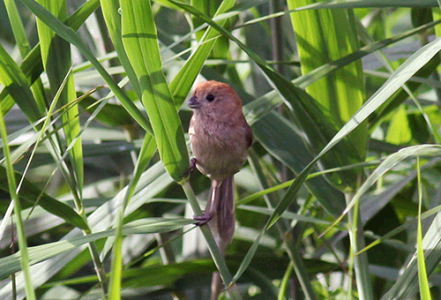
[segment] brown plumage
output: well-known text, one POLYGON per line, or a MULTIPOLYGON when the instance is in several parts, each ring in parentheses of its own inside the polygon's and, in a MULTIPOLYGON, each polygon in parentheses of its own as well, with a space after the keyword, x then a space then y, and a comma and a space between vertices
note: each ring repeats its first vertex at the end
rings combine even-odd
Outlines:
POLYGON ((225 253, 225 247, 232 239, 235 227, 235 214, 233 180, 234 174, 238 172, 245 163, 247 156, 247 149, 251 146, 253 138, 251 129, 247 123, 243 114, 241 100, 235 91, 227 84, 215 81, 206 81, 197 85, 193 95, 187 105, 193 109, 194 113, 190 123, 189 132, 191 147, 198 170, 211 179, 212 192, 210 200, 207 205, 204 215, 195 217, 201 224, 208 223, 215 236, 218 245, 222 253, 225 253))

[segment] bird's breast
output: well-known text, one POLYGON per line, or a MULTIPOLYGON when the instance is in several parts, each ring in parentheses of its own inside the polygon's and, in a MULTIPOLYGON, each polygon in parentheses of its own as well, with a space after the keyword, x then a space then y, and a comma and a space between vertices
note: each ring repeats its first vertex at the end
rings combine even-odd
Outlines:
POLYGON ((244 129, 237 125, 217 123, 205 124, 200 124, 195 120, 190 128, 189 133, 192 151, 197 161, 196 167, 204 174, 212 179, 221 181, 225 178, 233 175, 238 172, 245 162, 247 155, 247 149, 245 133, 244 129))

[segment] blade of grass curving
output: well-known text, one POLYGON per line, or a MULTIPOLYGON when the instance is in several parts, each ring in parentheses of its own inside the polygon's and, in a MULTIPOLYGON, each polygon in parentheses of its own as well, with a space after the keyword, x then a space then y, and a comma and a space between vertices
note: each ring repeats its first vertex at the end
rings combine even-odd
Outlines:
POLYGON ((322 151, 319 156, 326 152, 338 142, 367 118, 398 89, 435 55, 441 50, 441 39, 437 39, 432 42, 424 46, 415 53, 398 68, 380 89, 377 90, 363 106, 354 115, 343 127, 322 151))
POLYGON ((36 298, 32 282, 31 277, 27 244, 25 230, 21 215, 21 205, 16 191, 17 185, 16 187, 15 175, 13 166, 10 155, 10 151, 8 142, 6 124, 5 124, 3 115, 1 112, 1 103, 0 105, 0 133, 3 143, 3 151, 6 162, 6 168, 8 188, 11 199, 14 204, 15 219, 18 235, 18 243, 21 250, 20 261, 24 276, 26 296, 28 300, 35 300, 36 298))
MULTIPOLYGON (((386 117, 386 111, 390 112, 402 104, 404 100, 410 97, 422 114, 427 123, 429 129, 438 143, 441 142, 441 137, 435 128, 433 123, 413 93, 420 85, 417 83, 410 81, 405 85, 403 85, 402 90, 395 93, 395 95, 390 98, 389 103, 383 104, 383 108, 379 108, 377 112, 377 117, 377 121, 381 122, 382 118, 378 116, 382 114, 386 117), (378 111, 382 111, 382 113, 378 113, 378 111)), ((425 76, 427 77, 431 75, 439 63, 439 55, 432 57, 432 60, 415 74, 417 76, 425 76), (422 72, 426 72, 426 75, 422 72)), ((356 24, 358 29, 359 35, 361 40, 366 43, 372 43, 374 40, 370 35, 365 27, 364 27, 359 20, 356 24)), ((391 73, 395 70, 382 50, 378 53, 374 53, 376 57, 389 72, 391 73)), ((390 127, 389 133, 393 132, 395 128, 390 127)), ((370 129, 371 133, 375 128, 373 125, 370 129)), ((400 107, 399 111, 403 111, 404 107, 400 107)), ((395 124, 400 122, 391 122, 395 124)), ((399 142, 394 144, 400 144, 399 142)), ((372 120, 371 116, 370 120, 372 120)))
POLYGON ((376 182, 387 172, 400 162, 405 159, 417 155, 425 155, 430 156, 439 154, 441 150, 441 146, 437 145, 419 145, 417 146, 413 146, 401 149, 401 150, 388 156, 375 170, 366 180, 361 186, 346 207, 342 214, 327 230, 327 231, 342 220, 343 216, 358 202, 362 195, 366 193, 371 186, 376 182))
POLYGON ((423 195, 421 178, 420 159, 417 155, 417 162, 418 184, 418 196, 419 200, 418 215, 417 241, 417 249, 418 271, 419 284, 421 299, 428 300, 432 300, 431 296, 427 273, 424 253, 423 244, 423 238, 421 218, 422 207, 423 195))
POLYGON ((43 7, 34 1, 30 0, 21 0, 33 13, 56 33, 61 37, 73 45, 77 47, 80 52, 91 62, 101 75, 112 91, 124 107, 138 123, 143 128, 153 134, 148 120, 122 90, 113 80, 106 70, 99 62, 91 51, 78 35, 69 27, 65 25, 43 7))
MULTIPOLYGON (((219 34, 216 29, 211 26, 205 33, 201 40, 201 43, 197 50, 193 53, 170 84, 170 91, 172 92, 176 107, 180 108, 185 99, 210 52, 216 40, 210 40, 219 34), (203 43, 208 40, 211 42, 203 43)), ((215 17, 225 12, 235 4, 235 0, 224 0, 219 6, 214 16, 215 17)), ((168 1, 188 11, 192 6, 176 1, 168 1)), ((218 22, 218 26, 223 27, 227 21, 224 19, 218 22)))
POLYGON ((140 82, 142 90, 142 101, 152 123, 153 128, 160 156, 166 169, 175 181, 180 182, 184 179, 183 174, 188 170, 189 164, 187 148, 182 127, 171 93, 169 89, 162 70, 162 64, 157 37, 156 25, 155 24, 149 1, 121 1, 122 13, 122 20, 123 40, 126 51, 140 82))

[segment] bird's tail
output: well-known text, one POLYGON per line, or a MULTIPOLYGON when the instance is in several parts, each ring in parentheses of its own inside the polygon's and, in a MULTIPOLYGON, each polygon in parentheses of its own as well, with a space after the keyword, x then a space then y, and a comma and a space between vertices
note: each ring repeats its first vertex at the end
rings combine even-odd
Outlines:
MULTIPOLYGON (((211 198, 205 210, 212 213, 213 217, 208 224, 215 238, 217 244, 222 254, 225 255, 226 246, 232 241, 235 229, 235 215, 234 192, 234 177, 230 176, 222 181, 219 185, 218 181, 213 183, 211 198)), ((218 272, 214 272, 212 277, 211 294, 211 300, 216 300, 221 292, 222 290, 222 280, 218 272)))
POLYGON ((215 183, 212 190, 211 199, 206 210, 212 213, 213 217, 209 224, 210 228, 215 236, 218 246, 223 254, 224 253, 226 245, 232 241, 235 229, 235 215, 234 192, 234 176, 226 177, 221 183, 215 183))

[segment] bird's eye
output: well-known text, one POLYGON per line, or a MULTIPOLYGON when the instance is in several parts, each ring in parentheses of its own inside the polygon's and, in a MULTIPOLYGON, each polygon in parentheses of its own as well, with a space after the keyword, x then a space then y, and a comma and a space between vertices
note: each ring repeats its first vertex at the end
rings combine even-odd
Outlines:
POLYGON ((206 99, 210 102, 212 102, 215 98, 215 96, 211 94, 208 94, 206 97, 206 99))

